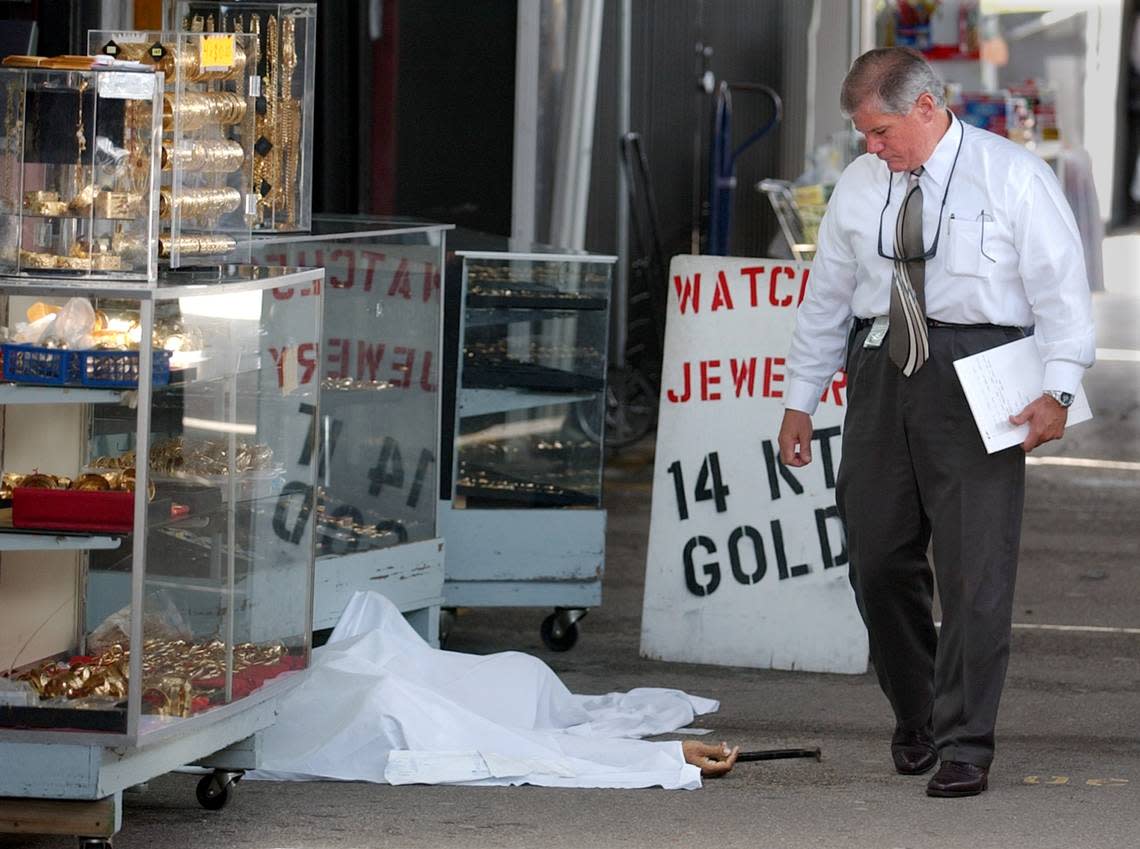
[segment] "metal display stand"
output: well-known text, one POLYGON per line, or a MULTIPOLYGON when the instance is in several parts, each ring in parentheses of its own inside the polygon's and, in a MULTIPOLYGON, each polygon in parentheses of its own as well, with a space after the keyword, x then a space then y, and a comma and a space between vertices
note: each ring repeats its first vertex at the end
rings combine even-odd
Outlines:
POLYGON ((605 543, 605 516, 601 496, 606 375, 612 267, 616 257, 536 249, 530 252, 460 250, 459 286, 449 287, 448 300, 456 299, 458 309, 448 311, 447 338, 456 340, 455 423, 451 441, 451 475, 441 508, 441 526, 449 547, 444 594, 446 606, 552 606, 556 610, 541 623, 540 633, 547 647, 562 652, 576 644, 579 621, 590 607, 600 605, 605 543))
MULTIPOLYGON (((320 463, 314 629, 333 628, 354 592, 373 590, 390 599, 428 643, 438 646, 444 570, 444 539, 438 526, 436 493, 439 479, 442 305, 440 289, 448 225, 355 216, 317 215, 308 234, 261 235, 252 242, 256 261, 274 264, 323 266, 327 276, 322 329, 318 338, 299 341, 308 361, 317 363, 321 397, 318 433, 320 463)), ((308 296, 300 290, 281 294, 280 308, 286 313, 308 296)))
MULTIPOLYGON (((77 834, 83 847, 107 847, 121 824, 123 790, 194 761, 214 770, 199 783, 198 799, 207 809, 224 806, 241 771, 257 766, 257 747, 251 738, 274 721, 278 700, 298 683, 310 657, 314 552, 315 438, 297 410, 320 410, 316 383, 286 367, 281 338, 304 324, 312 336, 319 332, 320 299, 310 299, 291 329, 281 327, 274 294, 285 288, 320 289, 323 270, 232 267, 161 273, 153 285, 30 278, 0 284, 11 325, 31 306, 42 311, 81 297, 110 318, 135 316, 140 339, 161 339, 163 346, 137 348, 137 386, 114 389, 70 385, 83 373, 69 372, 58 387, 9 382, 0 387, 5 419, 4 470, 40 468, 72 477, 126 474, 118 460, 135 463, 132 518, 118 532, 29 529, 0 534, 0 569, 13 576, 0 603, 0 634, 5 692, 0 708, 0 833, 77 834), (12 682, 34 680, 44 688, 20 693, 12 682), (92 615, 97 608, 116 612, 105 618, 92 615), (169 373, 159 366, 170 351, 169 373), (82 685, 102 675, 100 687, 82 685)), ((62 512, 63 521, 83 523, 82 511, 62 512)), ((13 507, 25 497, 17 485, 13 507)))

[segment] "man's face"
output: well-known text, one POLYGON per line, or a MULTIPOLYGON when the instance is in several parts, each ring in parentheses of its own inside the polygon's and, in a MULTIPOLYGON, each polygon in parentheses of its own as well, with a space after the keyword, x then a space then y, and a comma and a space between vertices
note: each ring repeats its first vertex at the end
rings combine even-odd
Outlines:
POLYGON ((906 115, 891 114, 879 111, 879 104, 874 100, 864 104, 851 116, 856 129, 865 136, 867 151, 877 156, 886 163, 893 173, 915 170, 923 164, 932 152, 929 130, 933 101, 926 103, 930 95, 923 95, 906 115))

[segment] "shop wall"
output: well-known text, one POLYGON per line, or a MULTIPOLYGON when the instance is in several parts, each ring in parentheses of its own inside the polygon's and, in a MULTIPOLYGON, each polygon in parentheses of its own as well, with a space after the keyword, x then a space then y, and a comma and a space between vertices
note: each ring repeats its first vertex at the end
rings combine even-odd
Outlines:
POLYGON ((0 26, 5 21, 38 21, 37 54, 42 55, 81 54, 86 52, 86 30, 101 26, 103 10, 101 0, 0 0, 0 26))
POLYGON ((516 4, 508 0, 470 0, 461 4, 448 0, 418 0, 399 4, 399 73, 395 103, 398 154, 394 205, 399 213, 507 235, 510 231, 516 4))
MULTIPOLYGON (((765 83, 784 98, 785 116, 783 124, 742 155, 738 162, 733 235, 733 252, 743 255, 764 254, 777 226, 766 199, 754 190, 755 183, 765 177, 794 178, 802 170, 806 103, 803 70, 806 66, 806 36, 812 3, 799 0, 633 0, 631 129, 641 134, 650 166, 660 215, 661 233, 667 253, 689 252, 693 219, 695 133, 700 133, 702 150, 707 152, 712 118, 712 98, 698 96, 695 45, 700 42, 714 48, 710 66, 718 81, 765 83)), ((587 239, 588 249, 613 251, 617 165, 616 101, 618 3, 606 3, 587 239)), ((767 105, 745 93, 734 95, 734 138, 741 140, 768 117, 767 105)), ((700 191, 707 191, 706 160, 702 159, 699 175, 700 191)))

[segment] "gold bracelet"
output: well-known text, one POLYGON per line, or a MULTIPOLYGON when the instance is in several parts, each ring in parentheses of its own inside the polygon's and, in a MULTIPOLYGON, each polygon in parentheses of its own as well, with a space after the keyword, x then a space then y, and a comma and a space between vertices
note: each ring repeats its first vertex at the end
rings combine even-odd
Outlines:
POLYGON ((163 258, 169 258, 176 247, 181 255, 215 255, 228 253, 235 249, 237 243, 232 238, 222 235, 202 235, 198 236, 179 236, 176 240, 168 236, 159 237, 159 256, 163 258))

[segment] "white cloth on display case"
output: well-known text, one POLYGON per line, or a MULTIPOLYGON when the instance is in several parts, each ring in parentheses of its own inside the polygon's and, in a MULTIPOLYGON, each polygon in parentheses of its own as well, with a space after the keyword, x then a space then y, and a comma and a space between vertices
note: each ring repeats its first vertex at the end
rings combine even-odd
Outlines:
POLYGON ((521 652, 505 652, 482 656, 433 649, 418 636, 391 602, 379 594, 358 592, 353 596, 327 645, 316 650, 305 680, 283 697, 276 723, 263 733, 261 767, 246 778, 285 780, 332 779, 394 783, 455 783, 481 785, 537 784, 542 786, 691 789, 701 787, 700 769, 685 762, 680 741, 652 742, 632 738, 669 732, 688 725, 695 715, 717 711, 719 703, 671 689, 643 688, 600 696, 573 695, 545 663, 521 652))

